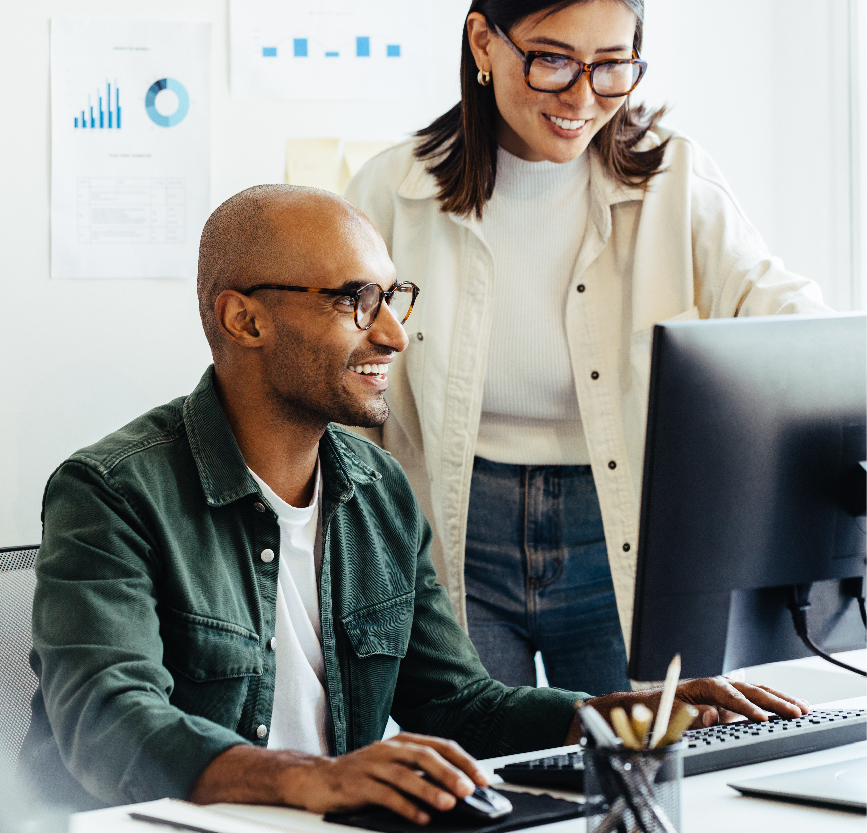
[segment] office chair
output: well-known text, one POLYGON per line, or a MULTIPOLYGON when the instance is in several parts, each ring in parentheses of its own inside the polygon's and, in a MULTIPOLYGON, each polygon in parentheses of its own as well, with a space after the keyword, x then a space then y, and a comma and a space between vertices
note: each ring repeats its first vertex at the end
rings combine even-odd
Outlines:
POLYGON ((13 548, 0 548, 0 780, 5 775, 11 776, 15 769, 19 752, 30 723, 31 715, 30 701, 37 687, 37 679, 29 665, 28 658, 32 643, 31 618, 36 579, 34 567, 38 546, 13 548))

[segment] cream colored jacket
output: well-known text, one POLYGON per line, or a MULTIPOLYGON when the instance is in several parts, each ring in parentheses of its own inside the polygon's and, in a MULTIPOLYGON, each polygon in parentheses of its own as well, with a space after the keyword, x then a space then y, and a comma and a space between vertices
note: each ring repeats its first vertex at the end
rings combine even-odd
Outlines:
MULTIPOLYGON (((786 270, 782 262, 770 255, 712 160, 690 139, 661 130, 644 140, 657 143, 670 135, 663 172, 654 178, 648 190, 621 186, 607 175, 594 148, 590 148, 590 216, 565 303, 568 342, 578 399, 599 498, 621 624, 628 643, 631 625, 652 326, 660 321, 802 312, 827 312, 817 285, 786 270)), ((407 327, 410 345, 393 363, 386 396, 391 415, 374 438, 400 461, 435 532, 434 563, 461 622, 465 625, 464 553, 471 478, 492 322, 493 261, 477 220, 442 213, 436 197, 438 187, 407 141, 373 158, 349 184, 346 196, 371 219, 388 246, 399 280, 414 281, 422 290, 407 327)), ((536 296, 530 281, 516 304, 552 303, 536 296)))

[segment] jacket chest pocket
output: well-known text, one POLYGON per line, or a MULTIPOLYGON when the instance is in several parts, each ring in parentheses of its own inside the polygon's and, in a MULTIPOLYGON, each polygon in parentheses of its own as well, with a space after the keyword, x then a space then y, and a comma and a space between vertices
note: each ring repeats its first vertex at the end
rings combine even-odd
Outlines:
POLYGON ((190 714, 201 716, 233 730, 237 730, 251 681, 261 677, 263 673, 262 653, 257 635, 237 625, 182 612, 164 606, 160 608, 161 633, 164 649, 164 664, 171 671, 175 685, 169 699, 173 705, 190 714))
POLYGON ((341 623, 356 656, 361 659, 377 655, 387 656, 400 659, 406 655, 413 621, 414 591, 406 594, 348 614, 341 618, 341 623))
POLYGON ((341 623, 349 645, 344 681, 344 690, 350 718, 347 737, 349 749, 356 749, 381 739, 390 713, 402 657, 406 656, 412 628, 414 604, 414 591, 404 595, 346 615, 341 618, 341 623))

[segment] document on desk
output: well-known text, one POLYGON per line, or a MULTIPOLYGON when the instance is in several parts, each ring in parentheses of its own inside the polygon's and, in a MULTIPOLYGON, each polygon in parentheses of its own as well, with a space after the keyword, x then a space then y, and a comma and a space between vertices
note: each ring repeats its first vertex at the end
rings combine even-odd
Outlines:
POLYGON ((210 208, 210 23, 53 18, 51 29, 51 111, 52 115, 51 278, 183 278, 195 276, 198 239, 210 208))
POLYGON ((245 99, 312 100, 413 100, 430 95, 433 52, 431 40, 431 0, 293 0, 230 0, 230 63, 232 96, 245 99))
POLYGON ((114 833, 131 833, 136 830, 145 833, 166 833, 171 830, 194 833, 263 833, 262 823, 256 818, 231 817, 212 812, 210 808, 175 799, 162 799, 117 809, 123 811, 123 816, 113 818, 109 825, 104 825, 90 813, 76 814, 70 820, 69 833, 91 833, 102 830, 110 830, 114 833))

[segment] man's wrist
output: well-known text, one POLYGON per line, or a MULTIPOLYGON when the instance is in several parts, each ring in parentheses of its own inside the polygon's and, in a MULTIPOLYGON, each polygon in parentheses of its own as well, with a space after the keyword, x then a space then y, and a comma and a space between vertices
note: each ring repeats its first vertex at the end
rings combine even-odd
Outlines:
POLYGON ((282 751, 276 754, 277 764, 271 772, 274 778, 273 790, 278 796, 278 803, 302 809, 311 809, 310 799, 321 789, 323 779, 327 777, 327 770, 334 761, 329 758, 286 751, 282 751))
POLYGON ((597 697, 593 697, 576 704, 576 712, 567 734, 566 745, 578 743, 582 736, 581 723, 578 716, 578 708, 586 705, 595 708, 605 720, 610 722, 610 712, 616 707, 622 707, 629 715, 633 706, 637 703, 653 706, 659 695, 659 689, 638 691, 618 692, 597 697))
POLYGON ((309 775, 326 759, 285 750, 275 751, 240 743, 226 750, 215 758, 201 774, 189 795, 189 800, 201 804, 222 803, 283 804, 303 808, 307 808, 307 800, 316 786, 309 775))

